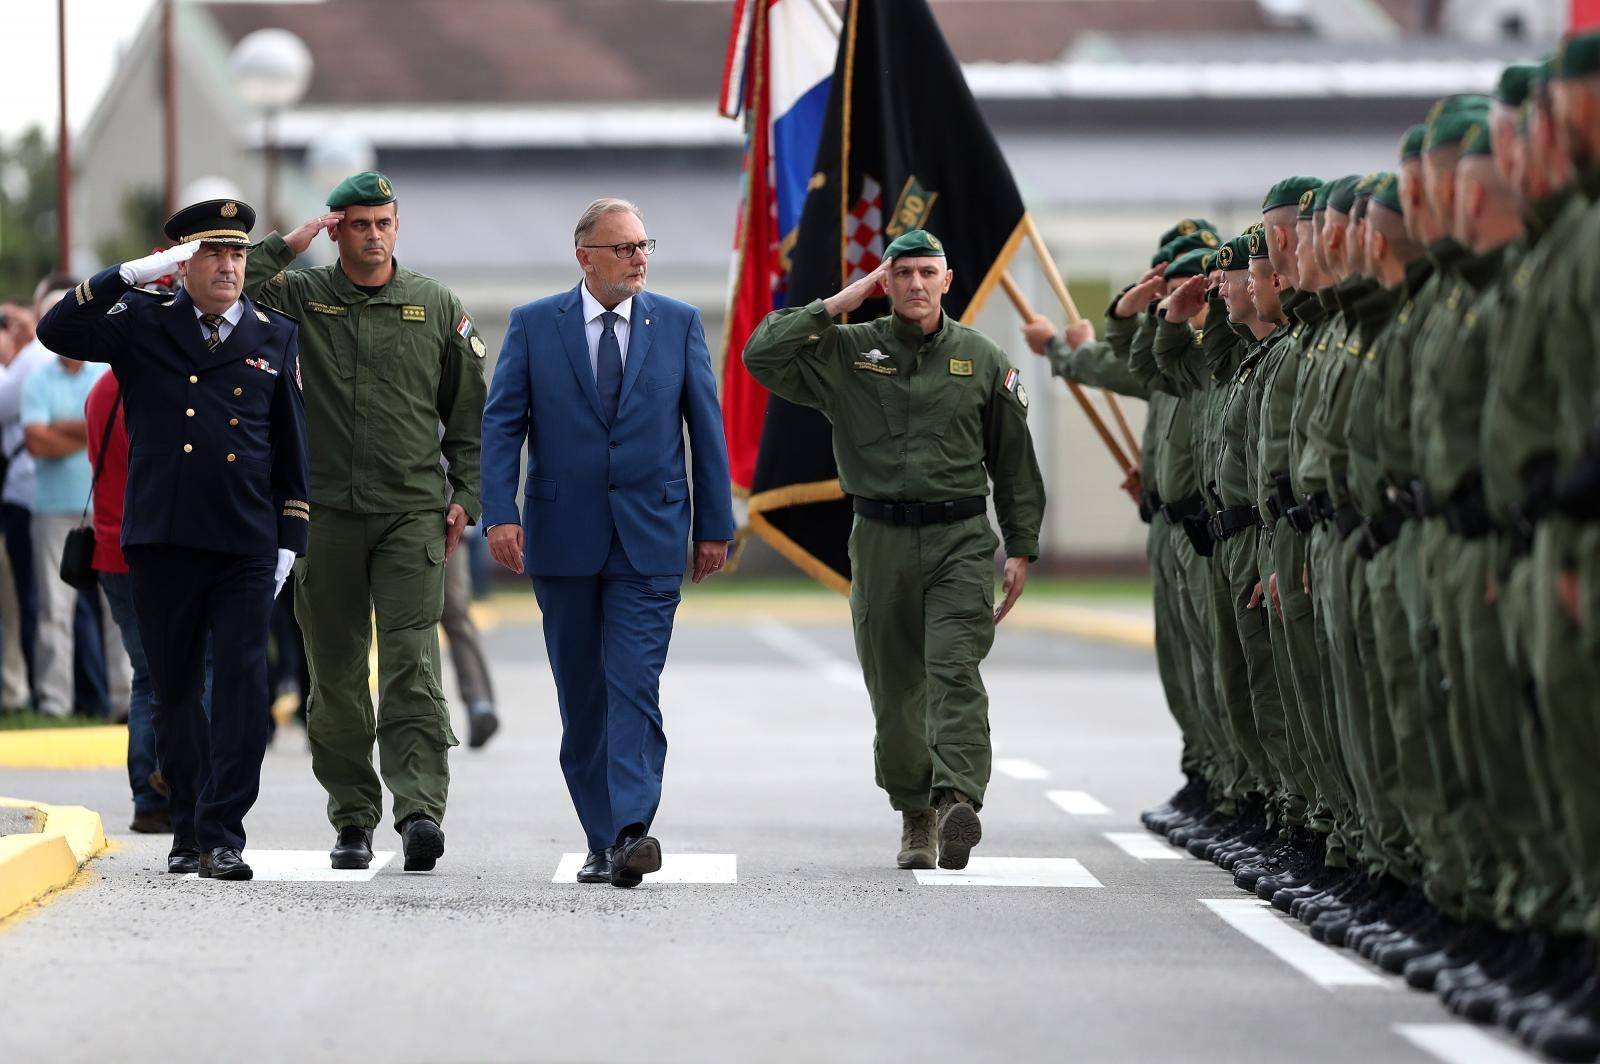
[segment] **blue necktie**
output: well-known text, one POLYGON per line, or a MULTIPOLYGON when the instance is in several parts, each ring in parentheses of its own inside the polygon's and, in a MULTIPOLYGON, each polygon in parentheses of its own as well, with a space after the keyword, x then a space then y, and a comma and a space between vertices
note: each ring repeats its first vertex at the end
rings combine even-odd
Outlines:
POLYGON ((603 331, 598 344, 596 372, 596 382, 602 411, 608 424, 614 420, 617 411, 623 376, 623 369, 620 345, 613 327, 620 316, 614 312, 606 311, 601 316, 603 331))

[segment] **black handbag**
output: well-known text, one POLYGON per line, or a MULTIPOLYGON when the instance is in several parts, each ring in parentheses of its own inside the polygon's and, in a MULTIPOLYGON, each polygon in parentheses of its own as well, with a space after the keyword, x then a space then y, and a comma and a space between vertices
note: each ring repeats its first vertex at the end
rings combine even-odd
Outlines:
POLYGON ((103 470, 108 446, 121 404, 122 392, 120 384, 112 412, 103 431, 99 453, 92 475, 90 493, 80 520, 80 526, 70 530, 64 542, 59 572, 61 580, 83 593, 91 593, 97 589, 97 574, 93 565, 96 542, 95 532, 89 515, 94 493, 94 486, 103 470))

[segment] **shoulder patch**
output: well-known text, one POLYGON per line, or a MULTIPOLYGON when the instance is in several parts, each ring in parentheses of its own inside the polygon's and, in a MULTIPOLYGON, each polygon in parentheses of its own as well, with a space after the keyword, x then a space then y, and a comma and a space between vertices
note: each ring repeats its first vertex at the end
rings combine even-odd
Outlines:
POLYGON ((486 352, 486 348, 484 343, 478 335, 474 334, 470 340, 470 345, 472 350, 477 357, 481 359, 485 357, 486 352))
POLYGON ((264 324, 270 323, 270 318, 263 310, 258 307, 254 309, 256 316, 259 321, 264 324))
POLYGON ((126 301, 119 301, 106 311, 106 316, 112 316, 122 312, 128 309, 126 301))

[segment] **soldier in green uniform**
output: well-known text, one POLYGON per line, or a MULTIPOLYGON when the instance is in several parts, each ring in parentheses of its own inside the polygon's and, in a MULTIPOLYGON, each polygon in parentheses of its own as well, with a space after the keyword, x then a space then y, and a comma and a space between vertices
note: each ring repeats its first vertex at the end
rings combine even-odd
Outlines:
POLYGON ((311 465, 311 544, 297 576, 296 612, 306 638, 311 685, 307 722, 314 772, 329 795, 328 814, 338 836, 330 856, 335 868, 367 868, 373 830, 382 818, 382 790, 371 760, 376 738, 383 783, 389 787, 408 870, 430 870, 443 852, 449 748, 456 745, 440 680, 438 626, 442 612, 444 564, 468 523, 478 519, 484 344, 460 300, 439 282, 399 266, 392 254, 400 222, 394 188, 384 175, 367 171, 344 180, 329 195, 330 211, 284 236, 271 234, 248 257, 247 290, 252 297, 300 318, 311 465), (326 267, 294 270, 289 266, 324 229, 339 245, 339 261, 326 267), (379 674, 377 714, 370 697, 368 659, 375 613, 379 674))
POLYGON ((1154 464, 1164 442, 1153 410, 1165 396, 1157 394, 1153 402, 1149 387, 1131 373, 1128 363, 1135 336, 1150 320, 1147 309, 1180 282, 1164 280, 1165 267, 1184 246, 1215 247, 1218 239, 1204 220, 1184 219, 1167 231, 1148 272, 1114 298, 1105 316, 1105 340, 1096 340, 1092 325, 1085 320, 1068 325, 1064 341, 1051 321, 1039 315, 1024 327, 1024 336, 1035 353, 1047 358, 1054 376, 1152 402, 1142 433, 1138 501, 1141 520, 1148 525, 1147 558, 1152 576, 1158 670, 1169 708, 1185 739, 1181 765, 1188 782, 1164 805, 1145 813, 1146 825, 1205 809, 1210 766, 1214 759, 1196 704, 1192 653, 1182 621, 1173 572, 1171 541, 1174 529, 1160 518, 1161 500, 1154 490, 1154 464))
POLYGON ((995 343, 943 313, 940 303, 952 277, 937 237, 914 229, 887 246, 884 265, 830 298, 768 315, 745 346, 744 363, 758 382, 791 402, 819 408, 832 422, 839 477, 856 513, 849 549, 853 573, 851 603, 857 649, 875 715, 877 781, 904 818, 900 867, 925 868, 936 862, 945 869, 962 869, 981 836, 979 814, 991 768, 987 698, 978 669, 994 638, 994 630, 1022 592, 1030 561, 1036 558, 1045 493, 1026 422, 1028 398, 1017 371, 995 343), (1003 603, 993 604, 993 556, 998 543, 986 516, 990 480, 1006 555, 1003 603), (871 322, 841 325, 831 319, 854 310, 882 289, 889 296, 893 313, 871 322))

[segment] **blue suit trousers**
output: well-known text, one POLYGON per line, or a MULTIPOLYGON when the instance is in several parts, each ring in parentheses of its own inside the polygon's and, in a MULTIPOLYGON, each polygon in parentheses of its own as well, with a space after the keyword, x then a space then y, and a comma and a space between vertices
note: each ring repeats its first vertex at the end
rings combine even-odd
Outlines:
POLYGON ((634 824, 649 828, 659 805, 667 746, 659 703, 659 678, 666 659, 682 581, 681 575, 644 576, 630 562, 615 532, 603 569, 596 575, 569 577, 533 576, 532 583, 542 613, 545 642, 554 675, 564 732, 559 761, 591 852, 614 845, 619 830, 634 824))

